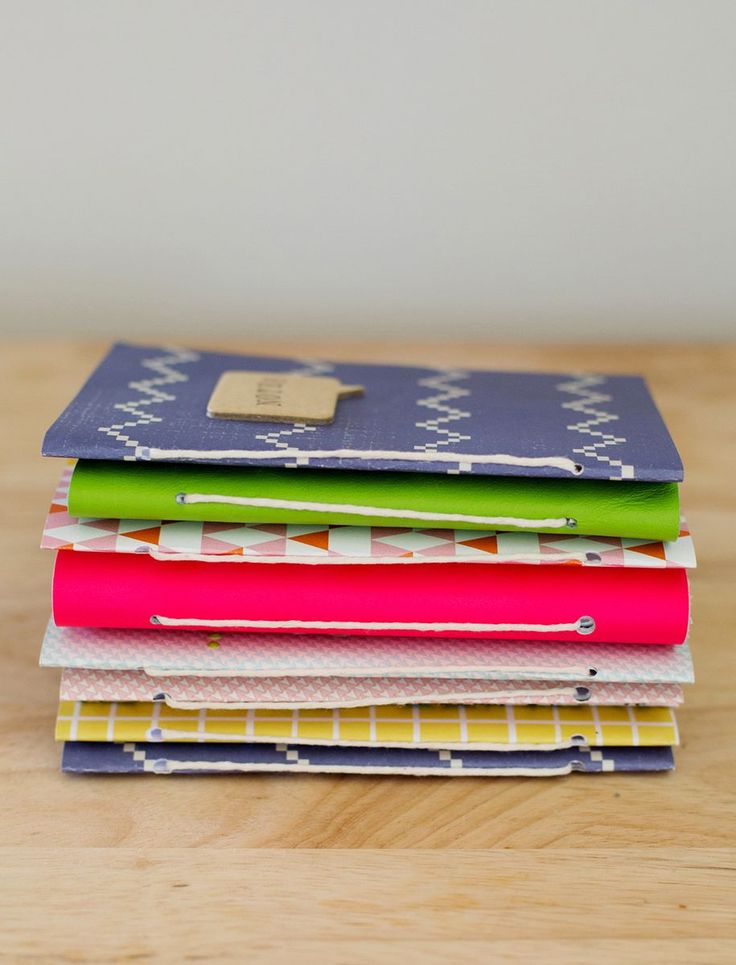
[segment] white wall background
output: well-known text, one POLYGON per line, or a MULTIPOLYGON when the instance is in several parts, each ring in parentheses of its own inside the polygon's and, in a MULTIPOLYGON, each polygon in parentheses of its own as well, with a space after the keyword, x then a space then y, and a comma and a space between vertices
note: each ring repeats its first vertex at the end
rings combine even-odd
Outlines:
POLYGON ((0 328, 21 334, 183 335, 317 335, 599 339, 719 337, 736 333, 736 2, 730 0, 262 0, 0 0, 0 328))

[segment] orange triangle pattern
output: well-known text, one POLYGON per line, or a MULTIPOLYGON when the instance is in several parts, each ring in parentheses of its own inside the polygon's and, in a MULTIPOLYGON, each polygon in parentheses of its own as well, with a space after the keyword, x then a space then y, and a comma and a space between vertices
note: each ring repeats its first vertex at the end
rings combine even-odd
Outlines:
POLYGON ((665 560, 666 558, 664 545, 660 542, 652 542, 634 547, 630 547, 630 551, 640 553, 658 559, 665 560))
POLYGON ((289 537, 290 540, 313 546, 326 551, 329 549, 329 529, 317 532, 296 536, 289 537))
POLYGON ((161 530, 160 526, 151 527, 151 528, 128 532, 121 534, 126 537, 153 544, 158 546, 161 530))
POLYGON ((464 545, 466 545, 490 554, 494 555, 498 553, 498 544, 496 535, 468 540, 462 540, 458 541, 464 545))

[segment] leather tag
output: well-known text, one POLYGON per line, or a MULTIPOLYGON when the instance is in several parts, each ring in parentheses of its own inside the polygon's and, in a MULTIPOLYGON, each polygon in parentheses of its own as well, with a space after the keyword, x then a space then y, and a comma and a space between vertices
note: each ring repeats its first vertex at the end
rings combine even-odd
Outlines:
POLYGON ((338 400, 363 393, 363 386, 344 386, 339 379, 325 376, 306 376, 281 373, 242 371, 227 371, 222 374, 209 399, 207 411, 208 416, 219 419, 317 424, 325 424, 333 421, 338 400))

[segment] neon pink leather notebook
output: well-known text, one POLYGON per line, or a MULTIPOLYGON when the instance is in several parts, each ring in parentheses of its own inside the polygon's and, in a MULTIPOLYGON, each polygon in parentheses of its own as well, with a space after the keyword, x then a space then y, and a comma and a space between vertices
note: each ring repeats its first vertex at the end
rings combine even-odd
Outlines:
POLYGON ((379 635, 416 635, 677 645, 685 642, 689 621, 688 579, 682 570, 591 569, 579 566, 535 567, 520 565, 479 566, 461 563, 398 567, 335 565, 328 568, 283 564, 264 566, 236 566, 188 561, 160 561, 147 555, 65 553, 57 555, 53 586, 53 618, 59 626, 240 630, 379 635))

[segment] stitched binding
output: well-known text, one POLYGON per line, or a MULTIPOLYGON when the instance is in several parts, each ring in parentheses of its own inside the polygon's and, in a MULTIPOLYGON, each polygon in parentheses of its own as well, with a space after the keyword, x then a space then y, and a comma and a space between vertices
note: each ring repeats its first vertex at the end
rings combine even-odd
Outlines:
POLYGON ((575 632, 582 635, 591 634, 596 629, 595 620, 589 616, 582 616, 572 623, 544 624, 484 623, 452 622, 439 623, 419 622, 384 622, 276 620, 220 619, 180 618, 155 614, 149 618, 151 624, 167 627, 227 628, 329 630, 365 630, 388 631, 408 630, 415 631, 453 631, 467 633, 491 632, 555 633, 560 632, 575 632))
MULTIPOLYGON (((251 677, 255 678, 314 677, 326 676, 343 677, 375 677, 378 672, 375 667, 352 666, 345 668, 329 666, 320 667, 296 666, 287 668, 271 667, 264 668, 222 669, 162 668, 145 666, 141 668, 149 678, 162 678, 188 676, 219 678, 251 677)), ((598 669, 578 666, 546 667, 539 666, 504 666, 501 670, 505 677, 472 678, 490 680, 509 679, 515 676, 521 678, 533 678, 535 674, 550 674, 539 679, 557 679, 563 676, 577 680, 597 676, 598 669)), ((422 679, 460 677, 463 673, 474 674, 486 668, 476 666, 448 665, 440 668, 421 666, 411 666, 390 672, 389 676, 393 679, 404 677, 422 679)))
POLYGON ((220 504, 262 508, 291 510, 299 512, 320 512, 371 517, 402 518, 417 520, 512 526, 537 530, 541 528, 575 528, 578 522, 571 517, 529 519, 505 516, 490 516, 421 511, 419 510, 297 500, 234 496, 212 493, 181 493, 176 494, 175 501, 181 505, 208 504, 220 504))
POLYGON ((246 459, 250 461, 271 460, 292 457, 298 460, 321 459, 354 459, 361 460, 459 463, 464 469, 476 465, 503 465, 536 468, 556 468, 575 475, 581 475, 585 468, 566 456, 522 457, 509 454, 469 454, 463 453, 407 451, 339 449, 333 450, 304 450, 290 446, 274 451, 252 450, 218 450, 166 449, 137 445, 134 458, 145 461, 200 461, 220 461, 230 459, 246 459))
MULTIPOLYGON (((512 689, 505 691, 486 691, 470 695, 460 692, 429 696, 412 697, 412 703, 419 702, 425 704, 460 703, 467 702, 469 695, 473 698, 472 705, 477 703, 500 704, 514 702, 538 703, 542 699, 559 701, 571 698, 577 703, 589 702, 592 695, 590 689, 584 686, 570 686, 550 689, 512 689)), ((265 702, 256 700, 242 701, 180 700, 161 692, 157 699, 171 709, 190 710, 211 709, 240 710, 259 709, 265 707, 273 710, 349 708, 366 707, 366 698, 336 701, 323 701, 279 700, 265 702)), ((393 697, 380 700, 371 697, 371 704, 375 706, 395 705, 398 701, 393 697)))

